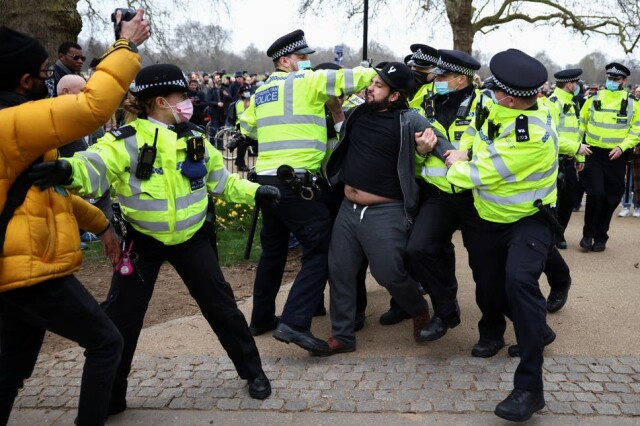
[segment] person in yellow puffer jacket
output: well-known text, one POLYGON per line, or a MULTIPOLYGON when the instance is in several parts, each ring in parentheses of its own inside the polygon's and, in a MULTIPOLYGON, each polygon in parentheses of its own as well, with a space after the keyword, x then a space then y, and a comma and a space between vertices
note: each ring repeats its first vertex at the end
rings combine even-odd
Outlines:
POLYGON ((149 25, 142 20, 143 11, 139 10, 131 21, 121 23, 121 38, 108 50, 84 92, 76 96, 47 99, 46 80, 52 77, 52 70, 48 68, 47 52, 39 41, 6 27, 0 27, 0 114, 0 203, 4 241, 0 248, 0 425, 7 424, 18 389, 32 373, 46 329, 78 342, 84 348, 86 356, 76 425, 104 424, 109 393, 122 348, 122 338, 113 324, 101 310, 95 300, 72 274, 80 268, 82 257, 78 232, 78 222, 87 229, 112 239, 106 246, 114 261, 118 250, 113 250, 114 234, 106 235, 111 232, 103 213, 58 187, 44 191, 30 186, 28 167, 33 163, 57 158, 57 148, 94 130, 109 119, 140 66, 136 45, 149 37, 149 25), (16 180, 24 187, 24 201, 15 195, 16 180), (6 206, 17 206, 13 212, 6 206))

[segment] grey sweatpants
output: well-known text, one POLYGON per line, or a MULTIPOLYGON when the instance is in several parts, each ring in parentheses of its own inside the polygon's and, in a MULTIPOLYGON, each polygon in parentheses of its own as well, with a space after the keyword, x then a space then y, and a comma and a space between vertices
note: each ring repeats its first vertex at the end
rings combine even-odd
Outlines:
POLYGON ((405 267, 404 259, 409 233, 409 224, 405 214, 402 202, 392 202, 369 206, 361 206, 344 199, 333 228, 329 253, 330 316, 332 324, 332 336, 345 344, 355 344, 356 276, 364 257, 368 259, 371 273, 377 282, 386 288, 404 310, 412 315, 418 315, 427 308, 426 302, 420 293, 417 282, 411 278, 405 267))

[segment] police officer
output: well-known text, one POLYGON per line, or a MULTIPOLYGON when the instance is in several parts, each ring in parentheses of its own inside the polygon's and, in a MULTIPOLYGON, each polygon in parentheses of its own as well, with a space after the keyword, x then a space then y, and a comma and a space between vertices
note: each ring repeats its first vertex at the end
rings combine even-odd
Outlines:
MULTIPOLYGON (((407 248, 408 267, 412 275, 425 286, 433 304, 434 314, 429 324, 421 331, 420 341, 432 341, 444 336, 448 329, 460 324, 460 312, 456 298, 458 285, 455 273, 455 254, 452 236, 456 229, 461 228, 464 245, 469 251, 469 264, 474 272, 477 267, 477 255, 480 250, 477 232, 479 218, 475 209, 471 191, 453 187, 446 179, 447 168, 443 161, 432 155, 420 160, 421 178, 425 200, 421 206, 407 248)), ((431 72, 435 75, 435 93, 424 101, 424 111, 431 124, 449 139, 457 149, 464 132, 474 118, 476 104, 481 95, 473 85, 473 76, 480 67, 480 63, 465 52, 450 50, 438 50, 438 67, 431 72)), ((495 337, 501 334, 500 325, 503 321, 499 313, 486 309, 482 296, 487 292, 477 286, 476 301, 484 315, 479 324, 480 339, 471 352, 474 356, 487 357, 494 355, 496 350, 495 345, 488 343, 498 341, 495 337), (493 326, 489 318, 494 312, 498 326, 493 326)))
POLYGON ((558 151, 556 130, 548 109, 538 107, 537 96, 547 77, 547 71, 540 62, 518 50, 510 49, 494 56, 489 64, 495 84, 496 105, 491 108, 487 119, 475 136, 470 161, 457 161, 449 156, 447 178, 453 185, 473 189, 474 202, 481 219, 480 231, 484 241, 481 263, 474 276, 492 296, 496 307, 512 318, 521 356, 514 378, 514 391, 496 407, 495 415, 513 421, 525 421, 544 406, 542 371, 544 339, 550 330, 546 324, 546 306, 538 282, 552 243, 552 233, 547 219, 551 214, 546 208, 556 201, 557 158, 558 151))
POLYGON ((611 218, 624 192, 625 157, 624 152, 640 143, 640 105, 624 88, 631 71, 623 65, 615 62, 605 66, 607 78, 605 89, 599 91, 585 102, 580 113, 580 136, 591 148, 593 155, 587 157, 581 180, 587 194, 583 232, 583 237, 580 242, 580 247, 585 251, 601 252, 605 250, 611 218))
POLYGON ((144 318, 160 267, 166 260, 176 269, 233 362, 240 377, 248 381, 250 396, 262 400, 271 394, 270 383, 263 371, 259 353, 242 313, 238 308, 230 285, 225 281, 204 226, 209 192, 233 202, 251 204, 255 201, 278 202, 278 188, 259 186, 227 171, 224 166, 222 155, 206 140, 198 127, 188 122, 192 111, 191 101, 186 97, 187 84, 181 70, 176 65, 158 64, 143 68, 135 78, 134 100, 125 101, 125 108, 137 118, 128 125, 107 134, 85 152, 76 153, 74 157, 52 163, 49 184, 64 184, 78 194, 95 198, 112 185, 117 195, 127 230, 124 253, 128 253, 131 262, 124 262, 116 266, 109 293, 102 307, 123 335, 125 344, 109 404, 109 414, 116 414, 126 409, 127 378, 144 318))
POLYGON ((422 44, 412 44, 410 48, 412 52, 411 58, 408 62, 412 69, 414 75, 416 91, 409 103, 410 108, 415 108, 424 116, 424 101, 433 94, 434 87, 433 83, 435 75, 432 72, 437 66, 439 58, 439 52, 435 48, 422 44))
POLYGON ((308 47, 302 30, 296 30, 279 38, 267 49, 267 54, 274 62, 275 70, 264 84, 258 88, 248 108, 241 117, 241 130, 259 141, 259 155, 256 163, 257 183, 275 185, 282 193, 281 203, 276 207, 262 208, 263 226, 261 232, 262 254, 258 265, 254 287, 251 327, 259 334, 276 329, 272 336, 282 342, 295 344, 312 353, 325 353, 329 350, 326 342, 313 336, 310 331, 311 319, 320 302, 327 277, 327 257, 331 224, 329 211, 320 198, 317 189, 317 178, 326 149, 327 135, 325 112, 325 103, 330 97, 349 95, 366 87, 376 73, 373 69, 358 67, 354 69, 312 71, 309 56, 314 51, 308 47), (302 267, 295 280, 280 318, 275 316, 275 298, 279 290, 286 261, 289 236, 291 231, 303 247, 302 267), (293 168, 293 176, 277 175, 293 168))

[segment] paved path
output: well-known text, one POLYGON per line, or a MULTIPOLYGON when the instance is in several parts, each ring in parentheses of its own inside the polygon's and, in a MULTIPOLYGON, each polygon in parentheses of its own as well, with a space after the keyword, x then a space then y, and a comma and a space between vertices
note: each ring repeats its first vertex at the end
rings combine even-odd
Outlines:
MULTIPOLYGON (((128 398, 129 408, 218 411, 258 410, 270 412, 412 413, 461 414, 493 412, 495 405, 511 391, 516 361, 506 358, 480 359, 461 357, 446 359, 422 357, 376 358, 359 358, 344 356, 325 358, 264 357, 265 371, 272 381, 273 395, 263 402, 249 397, 245 381, 239 379, 229 359, 225 357, 199 356, 145 356, 137 356, 132 370, 128 398)), ((640 359, 633 357, 547 357, 544 370, 546 407, 540 414, 553 414, 591 416, 640 416, 640 359)), ((42 356, 32 377, 21 392, 15 404, 15 408, 68 409, 77 407, 83 357, 81 350, 73 349, 51 356, 42 356)), ((16 410, 16 424, 20 423, 21 410, 16 410)))

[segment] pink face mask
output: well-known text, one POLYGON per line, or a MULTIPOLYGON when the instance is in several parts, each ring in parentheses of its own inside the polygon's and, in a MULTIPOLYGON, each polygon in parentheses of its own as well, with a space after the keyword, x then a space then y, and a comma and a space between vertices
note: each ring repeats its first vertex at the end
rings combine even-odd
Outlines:
POLYGON ((168 108, 171 108, 172 113, 177 123, 184 123, 189 121, 193 114, 193 105, 190 99, 187 99, 178 103, 174 106, 171 106, 165 98, 165 102, 167 102, 168 108))

